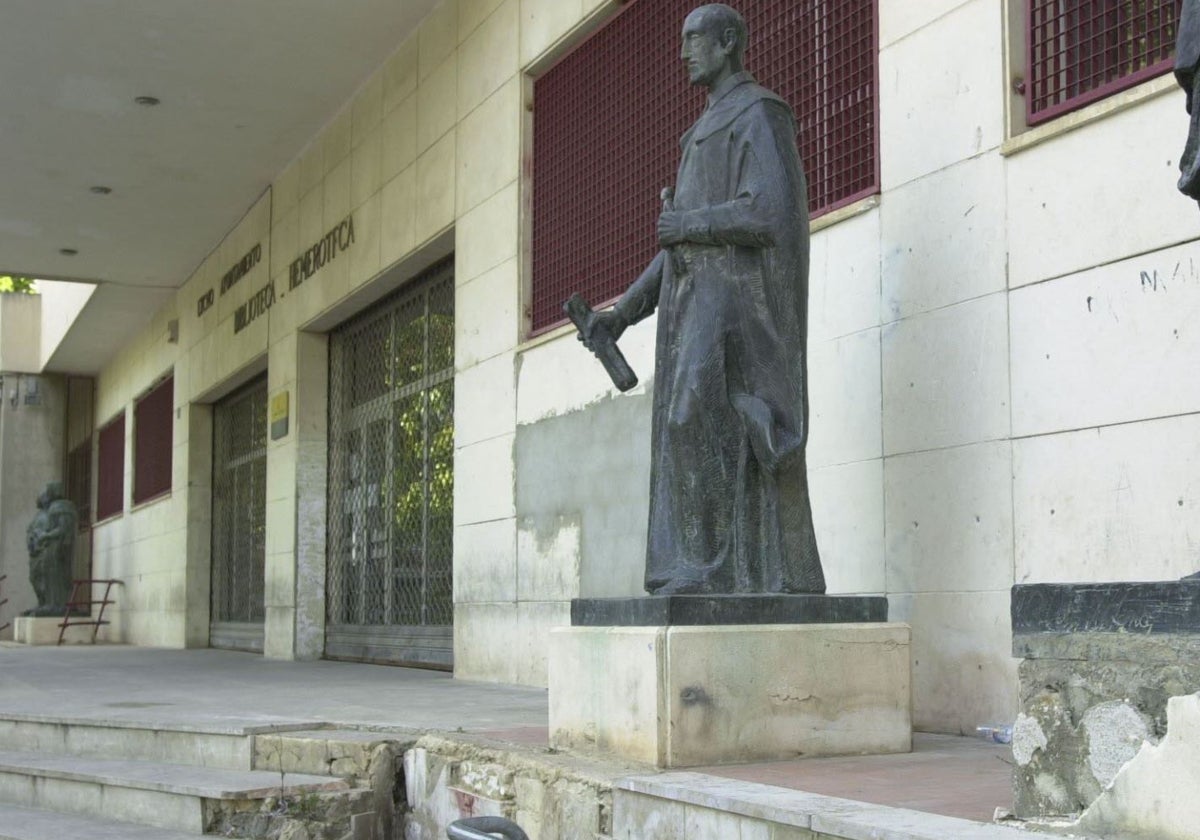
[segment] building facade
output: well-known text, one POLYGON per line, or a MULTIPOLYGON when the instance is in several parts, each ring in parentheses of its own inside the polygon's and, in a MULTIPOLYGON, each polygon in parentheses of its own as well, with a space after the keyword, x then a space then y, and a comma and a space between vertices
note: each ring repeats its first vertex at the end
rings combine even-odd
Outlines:
MULTIPOLYGON (((619 42, 607 65, 590 51, 632 14, 681 20, 674 4, 649 0, 443 0, 245 214, 140 335, 132 336, 96 379, 94 406, 66 422, 94 426, 92 574, 123 581, 109 636, 136 645, 232 647, 278 658, 334 657, 450 667, 462 678, 545 685, 547 631, 568 622, 571 598, 640 594, 646 524, 653 318, 629 330, 620 343, 643 383, 623 396, 553 313, 567 292, 545 271, 535 220, 596 204, 585 200, 548 211, 536 185, 555 155, 540 146, 552 75, 570 61, 616 67, 638 41, 619 42)), ((1169 579, 1195 571, 1200 501, 1200 392, 1191 373, 1200 345, 1188 315, 1200 304, 1200 213, 1173 186, 1188 119, 1169 70, 1171 2, 1158 4, 1128 30, 1143 53, 1091 84, 1076 78, 1100 59, 1076 45, 1051 62, 1043 51, 1088 39, 1032 16, 1025 0, 814 3, 791 23, 792 4, 747 3, 748 18, 806 27, 854 4, 854 19, 810 30, 798 42, 821 71, 796 89, 821 90, 818 115, 798 110, 802 145, 846 107, 864 106, 818 160, 848 148, 866 181, 829 181, 810 164, 810 184, 822 186, 813 215, 809 317, 810 477, 817 534, 831 593, 886 593, 893 618, 913 625, 914 721, 919 729, 958 732, 1015 716, 1017 683, 1008 612, 1014 582, 1169 579), (846 32, 857 32, 859 85, 837 87, 846 32)), ((614 262, 586 263, 623 286, 643 244, 600 239, 614 262)), ((641 169, 628 176, 651 227, 662 182, 641 169)), ((649 89, 651 101, 679 101, 685 127, 704 105, 678 87, 649 89)), ((769 83, 794 71, 783 61, 757 68, 753 28, 747 66, 769 83)), ((621 74, 589 76, 592 86, 639 85, 621 74)), ((612 176, 594 177, 589 191, 605 192, 612 176)), ((612 294, 584 286, 595 304, 612 294)), ((658 135, 678 137, 669 119, 658 135)))

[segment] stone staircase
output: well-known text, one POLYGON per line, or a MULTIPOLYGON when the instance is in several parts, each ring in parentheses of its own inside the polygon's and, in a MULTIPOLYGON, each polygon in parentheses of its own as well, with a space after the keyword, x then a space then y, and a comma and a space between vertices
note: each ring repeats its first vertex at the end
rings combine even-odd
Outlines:
POLYGON ((405 743, 395 735, 325 728, 318 722, 215 719, 196 724, 52 717, 0 713, 0 840, 179 840, 204 836, 298 840, 391 840, 398 821, 394 791, 405 743))

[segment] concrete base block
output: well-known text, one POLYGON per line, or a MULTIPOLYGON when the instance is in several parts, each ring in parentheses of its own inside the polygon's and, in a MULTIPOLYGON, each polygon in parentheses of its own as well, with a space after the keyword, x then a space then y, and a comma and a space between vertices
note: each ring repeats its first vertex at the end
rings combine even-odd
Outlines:
POLYGON ((911 749, 910 629, 902 623, 623 627, 565 627, 552 630, 549 653, 550 740, 553 747, 608 754, 669 768, 818 756, 907 752, 911 749))
MULTIPOLYGON (((47 617, 21 616, 14 619, 14 642, 30 645, 58 645, 60 626, 63 620, 62 616, 47 617)), ((63 637, 63 644, 92 644, 93 626, 69 626, 63 637)))

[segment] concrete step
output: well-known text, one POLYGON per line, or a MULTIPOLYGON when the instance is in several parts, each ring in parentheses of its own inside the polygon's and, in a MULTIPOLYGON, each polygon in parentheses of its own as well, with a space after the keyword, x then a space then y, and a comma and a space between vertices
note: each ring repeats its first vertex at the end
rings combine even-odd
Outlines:
POLYGON ((305 774, 287 774, 282 780, 279 773, 221 769, 155 762, 103 759, 0 751, 0 803, 85 816, 95 816, 199 834, 227 813, 257 810, 267 797, 302 795, 306 793, 348 791, 350 787, 344 780, 305 774))
POLYGON ((253 767, 254 736, 262 734, 317 729, 321 722, 232 716, 217 720, 209 718, 198 724, 148 718, 50 716, 0 712, 0 750, 110 759, 133 759, 216 768, 248 770, 253 767))
POLYGON ((196 840, 197 834, 109 820, 92 816, 82 817, 35 809, 0 804, 0 840, 107 840, 196 840))

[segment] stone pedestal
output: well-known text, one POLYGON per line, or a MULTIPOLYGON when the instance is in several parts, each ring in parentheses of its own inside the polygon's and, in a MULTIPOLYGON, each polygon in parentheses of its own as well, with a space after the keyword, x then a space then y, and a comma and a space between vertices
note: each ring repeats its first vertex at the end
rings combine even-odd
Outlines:
POLYGON ((1078 813, 1088 808, 1145 743, 1157 743, 1167 732, 1166 711, 1170 698, 1200 691, 1200 581, 1154 583, 1036 584, 1014 586, 1012 596, 1013 655, 1021 658, 1019 712, 1013 731, 1015 813, 1024 819, 1078 813))
MULTIPOLYGON (((22 616, 14 619, 14 642, 30 645, 58 645, 60 626, 63 620, 61 616, 40 617, 22 616)), ((63 637, 63 644, 92 644, 92 633, 94 628, 90 626, 73 626, 68 628, 63 637)))
POLYGON ((911 749, 910 632, 907 625, 881 622, 687 626, 580 626, 557 628, 550 633, 549 667, 551 744, 556 747, 609 754, 666 768, 818 756, 905 752, 911 749))

